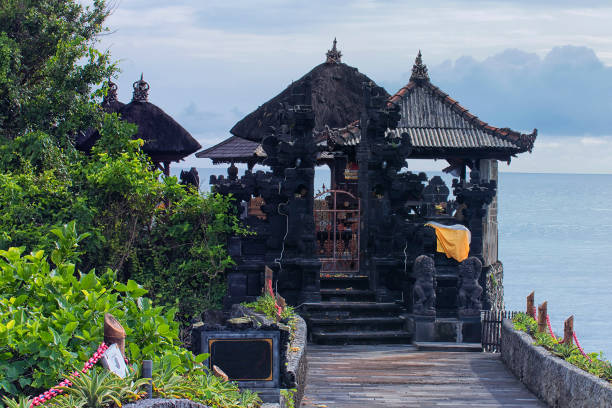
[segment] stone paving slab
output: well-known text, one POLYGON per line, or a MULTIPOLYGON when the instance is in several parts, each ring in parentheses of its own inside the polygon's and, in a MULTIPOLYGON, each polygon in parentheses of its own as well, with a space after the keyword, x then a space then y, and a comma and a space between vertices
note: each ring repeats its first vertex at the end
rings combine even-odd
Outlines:
POLYGON ((418 351, 411 345, 369 345, 323 346, 309 344, 307 348, 309 366, 305 396, 302 403, 302 408, 386 407, 390 408, 421 407, 507 407, 526 408, 547 406, 525 388, 510 372, 502 362, 499 354, 468 352, 434 352, 418 351))

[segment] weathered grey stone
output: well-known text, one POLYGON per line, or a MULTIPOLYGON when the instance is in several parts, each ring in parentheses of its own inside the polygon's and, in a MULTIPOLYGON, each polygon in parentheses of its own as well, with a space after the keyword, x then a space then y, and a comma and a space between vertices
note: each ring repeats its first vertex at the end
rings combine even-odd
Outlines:
POLYGON ((579 408, 612 407, 612 386, 607 382, 584 371, 555 356, 543 348, 535 345, 533 339, 526 333, 514 330, 510 320, 505 319, 502 324, 502 358, 504 362, 517 378, 522 382, 534 393, 551 407, 566 408, 579 408))
POLYGON ((297 316, 295 335, 290 345, 290 349, 287 354, 288 364, 287 371, 295 374, 296 390, 293 396, 294 398, 294 406, 299 408, 303 396, 306 384, 307 366, 307 355, 306 351, 307 337, 307 327, 305 322, 301 317, 297 316))
POLYGON ((143 399, 145 400, 138 401, 134 403, 123 405, 123 408, 207 408, 209 407, 186 399, 143 399))

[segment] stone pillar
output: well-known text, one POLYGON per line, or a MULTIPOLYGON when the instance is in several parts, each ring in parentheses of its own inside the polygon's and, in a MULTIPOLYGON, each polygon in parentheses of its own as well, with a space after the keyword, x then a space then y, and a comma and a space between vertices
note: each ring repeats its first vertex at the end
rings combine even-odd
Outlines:
MULTIPOLYGON (((483 266, 487 267, 494 264, 498 259, 498 223, 497 219, 498 209, 498 191, 496 190, 492 201, 488 206, 486 213, 482 220, 482 250, 483 266)), ((480 160, 480 181, 486 183, 492 181, 498 182, 498 161, 494 159, 483 160, 480 160)))

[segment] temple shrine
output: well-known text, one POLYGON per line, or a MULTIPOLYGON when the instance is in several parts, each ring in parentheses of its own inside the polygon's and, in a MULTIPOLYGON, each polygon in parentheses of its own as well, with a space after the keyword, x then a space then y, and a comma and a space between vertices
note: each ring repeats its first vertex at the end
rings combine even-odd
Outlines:
POLYGON ((537 131, 527 134, 492 126, 478 118, 432 83, 419 50, 409 82, 392 96, 355 68, 346 65, 334 39, 333 48, 327 52, 325 61, 237 123, 228 139, 195 155, 230 165, 225 176, 212 176, 210 182, 215 192, 235 196, 235 209, 254 235, 229 237, 229 251, 236 264, 228 273, 227 305, 252 300, 263 292, 265 266, 274 270, 274 286, 289 304, 295 305, 308 324, 310 340, 324 343, 377 342, 480 342, 480 310, 503 309, 503 264, 498 260, 497 205, 498 164, 533 149, 537 131), (448 186, 441 177, 411 171, 423 160, 446 160, 449 165, 443 170, 455 177, 448 186), (332 182, 321 191, 315 191, 315 167, 329 166, 332 182), (239 178, 236 163, 245 163, 249 169, 239 178), (256 164, 267 166, 268 171, 253 171, 256 164))

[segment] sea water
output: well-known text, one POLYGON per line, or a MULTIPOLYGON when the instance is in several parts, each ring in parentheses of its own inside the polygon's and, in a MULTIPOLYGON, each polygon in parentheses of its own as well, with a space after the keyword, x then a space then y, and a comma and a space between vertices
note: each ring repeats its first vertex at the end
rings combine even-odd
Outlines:
POLYGON ((525 297, 533 290, 537 305, 548 300, 548 312, 554 332, 562 333, 563 321, 574 314, 574 329, 581 344, 586 352, 603 351, 608 358, 612 360, 612 234, 612 175, 542 174, 501 173, 499 183, 499 259, 504 263, 504 286, 506 307, 511 310, 525 310, 525 297))
MULTIPOLYGON (((548 300, 548 311, 554 331, 562 335, 564 319, 574 314, 574 327, 579 340, 587 352, 603 351, 606 357, 612 359, 612 219, 612 175, 541 174, 499 173, 499 258, 504 266, 504 298, 507 310, 524 311, 526 302, 526 295, 535 290, 536 305, 548 300)), ((211 174, 227 174, 223 166, 214 169, 206 168, 198 169, 201 181, 201 191, 209 191, 209 178, 211 174)), ((329 171, 317 171, 314 190, 320 189, 323 184, 329 186, 329 171)), ((438 172, 428 172, 428 177, 442 174, 438 172)), ((449 184, 450 177, 444 174, 444 179, 449 184)))

